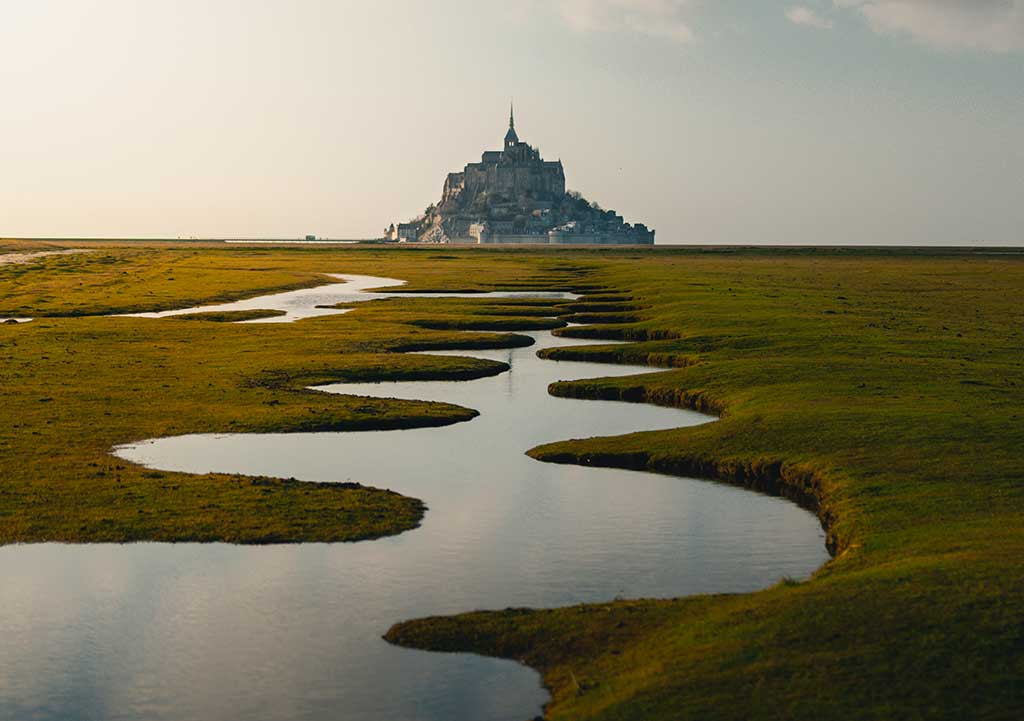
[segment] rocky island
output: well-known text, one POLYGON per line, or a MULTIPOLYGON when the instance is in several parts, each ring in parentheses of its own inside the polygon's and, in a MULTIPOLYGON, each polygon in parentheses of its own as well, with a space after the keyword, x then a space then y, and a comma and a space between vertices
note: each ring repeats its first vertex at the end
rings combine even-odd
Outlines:
POLYGON ((561 161, 545 161, 537 149, 520 140, 515 129, 514 112, 510 109, 509 125, 502 150, 483 152, 480 162, 466 164, 462 172, 448 173, 440 203, 430 205, 421 216, 407 223, 393 224, 385 231, 385 240, 401 242, 476 244, 567 244, 653 245, 655 232, 641 223, 627 224, 621 215, 588 201, 576 192, 566 190, 564 169, 561 161))

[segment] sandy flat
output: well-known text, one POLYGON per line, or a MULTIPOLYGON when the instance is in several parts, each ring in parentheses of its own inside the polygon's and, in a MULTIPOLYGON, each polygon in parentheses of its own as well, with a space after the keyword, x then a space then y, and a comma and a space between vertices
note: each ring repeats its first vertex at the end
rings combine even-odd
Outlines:
POLYGON ((89 249, 67 249, 63 250, 0 254, 0 266, 7 265, 13 265, 29 263, 46 256, 65 255, 80 253, 93 252, 89 249))

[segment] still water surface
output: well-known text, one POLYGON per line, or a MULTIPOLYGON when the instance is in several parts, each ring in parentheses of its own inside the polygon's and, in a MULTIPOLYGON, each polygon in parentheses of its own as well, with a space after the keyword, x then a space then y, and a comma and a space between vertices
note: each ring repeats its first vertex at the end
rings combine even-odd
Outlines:
MULTIPOLYGON (((698 424, 712 419, 692 412, 636 404, 558 399, 545 393, 552 380, 649 372, 649 368, 538 360, 537 348, 584 343, 538 331, 532 348, 460 354, 508 361, 511 372, 475 381, 334 385, 323 388, 336 393, 441 400, 479 409, 473 421, 443 428, 355 433, 196 435, 155 440, 116 449, 121 457, 159 469, 194 472, 212 471, 293 477, 314 481, 357 481, 421 498, 430 506, 422 527, 395 537, 358 543, 252 547, 219 544, 39 545, 0 547, 0 719, 342 719, 388 721, 522 721, 537 714, 546 697, 535 672, 514 663, 460 654, 435 654, 394 648, 379 638, 392 623, 409 617, 511 606, 550 606, 611 599, 755 590, 787 576, 804 577, 827 560, 822 530, 814 517, 784 500, 714 483, 637 472, 537 463, 523 454, 528 448, 547 441, 698 424)), ((293 318, 354 291, 348 283, 288 295, 293 318)), ((384 280, 354 279, 360 287, 388 285, 384 280)))

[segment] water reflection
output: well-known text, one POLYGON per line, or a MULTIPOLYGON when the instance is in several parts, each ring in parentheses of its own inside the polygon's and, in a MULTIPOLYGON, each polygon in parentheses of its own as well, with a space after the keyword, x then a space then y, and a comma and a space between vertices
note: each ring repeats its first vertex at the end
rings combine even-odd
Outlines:
MULTIPOLYGON (((355 303, 390 297, 410 297, 409 293, 389 293, 381 289, 403 286, 406 281, 370 276, 346 274, 324 274, 341 282, 226 303, 155 312, 123 314, 128 317, 161 318, 193 313, 224 312, 255 310, 281 310, 285 315, 249 320, 244 323, 289 323, 299 319, 338 315, 351 312, 352 308, 334 308, 330 306, 341 303, 355 303), (377 293, 367 293, 371 289, 378 289, 377 293)), ((414 297, 439 298, 501 298, 526 297, 575 298, 579 296, 565 293, 545 293, 495 292, 486 294, 472 293, 416 293, 414 297)))
POLYGON ((523 451, 545 441, 696 424, 710 420, 698 414, 651 406, 552 398, 545 389, 555 379, 643 372, 643 368, 539 360, 536 347, 581 343, 539 332, 535 348, 472 353, 510 362, 510 373, 469 382, 328 385, 330 392, 443 400, 479 409, 480 418, 445 428, 379 432, 272 435, 193 435, 126 446, 118 455, 159 469, 273 475, 321 481, 355 480, 422 498, 430 506, 422 527, 396 537, 363 543, 249 548, 223 545, 23 546, 0 548, 5 582, 0 590, 0 718, 280 719, 521 720, 537 714, 546 697, 533 671, 509 662, 464 655, 430 654, 391 647, 379 638, 392 623, 409 617, 515 605, 548 606, 606 599, 759 589, 785 575, 804 577, 827 559, 817 519, 787 502, 726 486, 653 474, 537 463, 523 451))

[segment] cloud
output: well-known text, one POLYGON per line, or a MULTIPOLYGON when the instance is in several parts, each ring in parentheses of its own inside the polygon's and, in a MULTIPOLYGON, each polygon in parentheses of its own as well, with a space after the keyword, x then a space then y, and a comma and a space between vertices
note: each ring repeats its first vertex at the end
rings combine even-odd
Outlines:
MULTIPOLYGON (((1004 53, 1024 51, 1024 0, 831 0, 834 7, 858 13, 876 33, 908 37, 916 42, 943 49, 1004 53)), ((522 6, 532 8, 546 7, 557 15, 573 30, 582 33, 629 33, 684 43, 696 40, 693 22, 700 9, 709 0, 546 0, 523 0, 522 6)), ((834 20, 814 7, 821 1, 791 6, 784 12, 788 20, 797 25, 825 30, 833 28, 834 20)))
POLYGON ((832 29, 834 25, 832 20, 824 17, 814 10, 806 6, 798 5, 787 9, 785 15, 791 22, 797 25, 820 29, 832 29))
POLYGON ((693 41, 695 35, 690 23, 693 8, 697 3, 693 0, 557 0, 556 4, 559 14, 570 27, 579 32, 627 32, 661 38, 682 43, 693 41))
POLYGON ((862 15, 875 32, 908 36, 917 42, 945 49, 963 49, 999 53, 1008 53, 1024 50, 1024 0, 833 0, 837 7, 854 9, 862 15))

